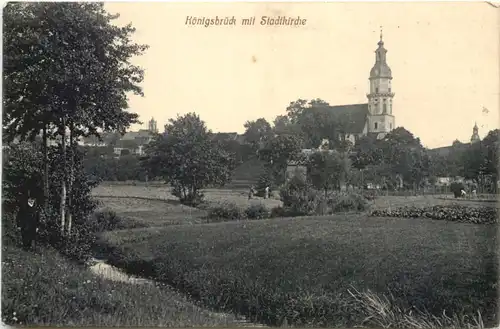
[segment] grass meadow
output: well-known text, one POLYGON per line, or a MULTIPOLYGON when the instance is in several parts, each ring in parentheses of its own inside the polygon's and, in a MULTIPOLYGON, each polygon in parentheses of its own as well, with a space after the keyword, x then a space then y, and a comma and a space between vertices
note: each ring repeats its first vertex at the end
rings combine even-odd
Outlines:
MULTIPOLYGON (((387 316, 397 309, 399 314, 410 315, 422 312, 441 316, 439 321, 456 315, 455 323, 473 323, 462 316, 476 316, 479 311, 484 321, 491 324, 496 322, 498 249, 496 225, 479 225, 418 219, 369 218, 364 214, 275 219, 255 221, 238 221, 197 225, 204 214, 174 210, 176 220, 164 220, 171 215, 147 213, 150 227, 104 233, 101 241, 109 247, 110 262, 132 273, 139 273, 172 285, 211 308, 248 315, 255 321, 273 325, 292 324, 302 326, 352 326, 361 324, 379 326, 388 321, 387 316), (378 308, 372 305, 377 300, 385 300, 387 304, 378 308), (364 297, 367 305, 351 294, 357 291, 364 297), (371 299, 367 294, 374 293, 371 299)), ((440 204, 452 204, 458 201, 429 196, 415 197, 379 197, 374 202, 371 208, 397 207, 405 205, 426 206, 440 204)), ((131 210, 138 212, 133 216, 141 217, 140 210, 127 195, 139 196, 144 187, 130 187, 117 191, 114 203, 104 198, 104 203, 122 215, 131 210)), ((250 202, 238 191, 222 191, 207 191, 207 199, 216 203, 221 198, 242 204, 250 202)), ((166 190, 150 188, 147 196, 167 194, 166 190)), ((272 206, 276 200, 258 200, 272 206)), ((167 208, 153 208, 161 214, 167 208)), ((480 206, 479 202, 469 204, 480 206)))
MULTIPOLYGON (((103 184, 92 192, 101 203, 101 210, 110 209, 125 221, 141 224, 133 228, 105 232, 100 237, 97 254, 109 263, 131 274, 152 279, 149 284, 132 284, 96 274, 93 267, 74 264, 51 249, 42 249, 36 254, 28 253, 5 243, 2 249, 2 320, 7 324, 97 326, 165 326, 169 327, 242 325, 238 320, 242 314, 253 322, 274 326, 355 326, 413 328, 483 328, 483 323, 489 326, 497 322, 497 288, 498 248, 497 225, 479 225, 422 219, 380 218, 368 217, 366 213, 206 223, 207 211, 180 205, 163 184, 103 184)), ((245 207, 254 203, 262 203, 271 208, 282 204, 278 199, 248 199, 245 187, 206 190, 207 203, 226 201, 245 207)), ((458 201, 431 196, 411 197, 386 196, 375 199, 371 205, 371 210, 408 205, 422 206, 452 204, 458 201)), ((475 206, 482 206, 479 202, 468 202, 475 206)))
POLYGON ((204 310, 173 290, 154 285, 134 285, 99 278, 87 268, 71 263, 56 252, 45 248, 38 254, 28 253, 12 246, 4 245, 2 249, 2 321, 9 325, 74 326, 154 326, 176 327, 191 326, 224 326, 233 324, 234 317, 230 315, 224 316, 204 310))

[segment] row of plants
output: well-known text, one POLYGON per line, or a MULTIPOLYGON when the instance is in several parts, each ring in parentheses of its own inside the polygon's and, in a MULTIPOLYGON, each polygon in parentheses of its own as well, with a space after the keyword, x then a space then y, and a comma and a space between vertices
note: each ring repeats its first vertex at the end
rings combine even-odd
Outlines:
POLYGON ((388 217, 411 218, 428 218, 438 220, 443 220, 461 222, 480 224, 489 224, 498 223, 498 210, 494 207, 470 207, 458 205, 451 205, 447 206, 439 205, 421 208, 413 206, 409 206, 393 209, 381 209, 375 210, 370 213, 370 216, 377 217, 388 217))

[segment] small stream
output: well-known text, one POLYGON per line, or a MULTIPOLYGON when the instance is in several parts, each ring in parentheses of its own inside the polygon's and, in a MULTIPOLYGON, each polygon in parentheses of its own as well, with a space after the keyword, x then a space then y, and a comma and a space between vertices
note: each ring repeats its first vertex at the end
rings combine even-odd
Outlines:
MULTIPOLYGON (((124 272, 118 268, 107 263, 103 260, 93 258, 90 262, 90 266, 89 267, 90 271, 100 278, 117 282, 121 282, 130 284, 141 285, 156 285, 155 281, 130 275, 124 272)), ((249 322, 244 316, 237 316, 237 319, 229 325, 235 325, 239 327, 258 327, 262 328, 267 326, 261 324, 257 324, 249 322)), ((214 312, 209 312, 212 316, 223 319, 227 318, 232 316, 226 313, 214 312)))

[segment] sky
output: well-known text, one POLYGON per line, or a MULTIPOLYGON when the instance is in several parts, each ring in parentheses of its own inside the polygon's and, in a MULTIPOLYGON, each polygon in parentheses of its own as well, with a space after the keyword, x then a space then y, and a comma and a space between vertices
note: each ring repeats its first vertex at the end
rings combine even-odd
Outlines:
POLYGON ((366 103, 369 90, 369 72, 375 61, 375 51, 382 26, 388 64, 393 72, 392 89, 395 94, 393 104, 396 126, 404 127, 420 138, 424 146, 431 148, 450 145, 455 139, 469 142, 475 121, 482 139, 490 130, 499 128, 500 89, 500 10, 484 2, 426 2, 278 3, 178 3, 156 2, 110 2, 105 5, 109 12, 121 14, 114 24, 121 25, 131 23, 137 30, 133 37, 134 42, 150 45, 145 54, 131 61, 145 69, 145 78, 142 84, 144 97, 130 95, 129 110, 139 114, 143 124, 132 129, 145 128, 152 116, 157 120, 159 129, 171 118, 195 111, 213 132, 244 132, 244 122, 262 117, 272 122, 276 116, 285 114, 288 104, 295 100, 321 98, 333 105, 366 103), (187 16, 214 18, 235 17, 237 24, 232 26, 198 26, 186 25, 187 16), (304 26, 260 26, 260 16, 283 16, 306 19, 304 26), (241 19, 256 16, 255 26, 241 26, 241 19))

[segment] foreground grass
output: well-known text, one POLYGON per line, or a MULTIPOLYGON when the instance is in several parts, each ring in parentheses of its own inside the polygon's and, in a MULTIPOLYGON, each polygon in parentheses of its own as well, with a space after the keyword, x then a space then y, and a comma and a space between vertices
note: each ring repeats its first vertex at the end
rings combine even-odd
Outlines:
MULTIPOLYGON (((356 215, 346 216, 245 221, 187 226, 174 226, 105 233, 105 242, 114 248, 110 261, 132 272, 145 274, 170 283, 202 301, 205 305, 250 316, 255 320, 273 325, 286 323, 298 325, 350 326, 362 324, 367 316, 367 307, 352 298, 348 291, 353 287, 360 291, 372 290, 377 296, 391 293, 391 308, 410 314, 418 309, 426 314, 438 316, 455 314, 476 316, 479 310, 487 324, 496 323, 497 301, 497 226, 483 226, 435 221, 376 218, 368 219, 356 215)), ((379 326, 372 316, 369 324, 379 326)))
POLYGON ((235 319, 230 316, 223 318, 215 314, 204 311, 176 293, 153 285, 133 285, 98 278, 85 268, 68 262, 54 251, 43 249, 41 254, 28 253, 14 247, 4 245, 2 249, 2 321, 9 325, 90 326, 166 326, 170 327, 195 326, 223 326, 235 319))

